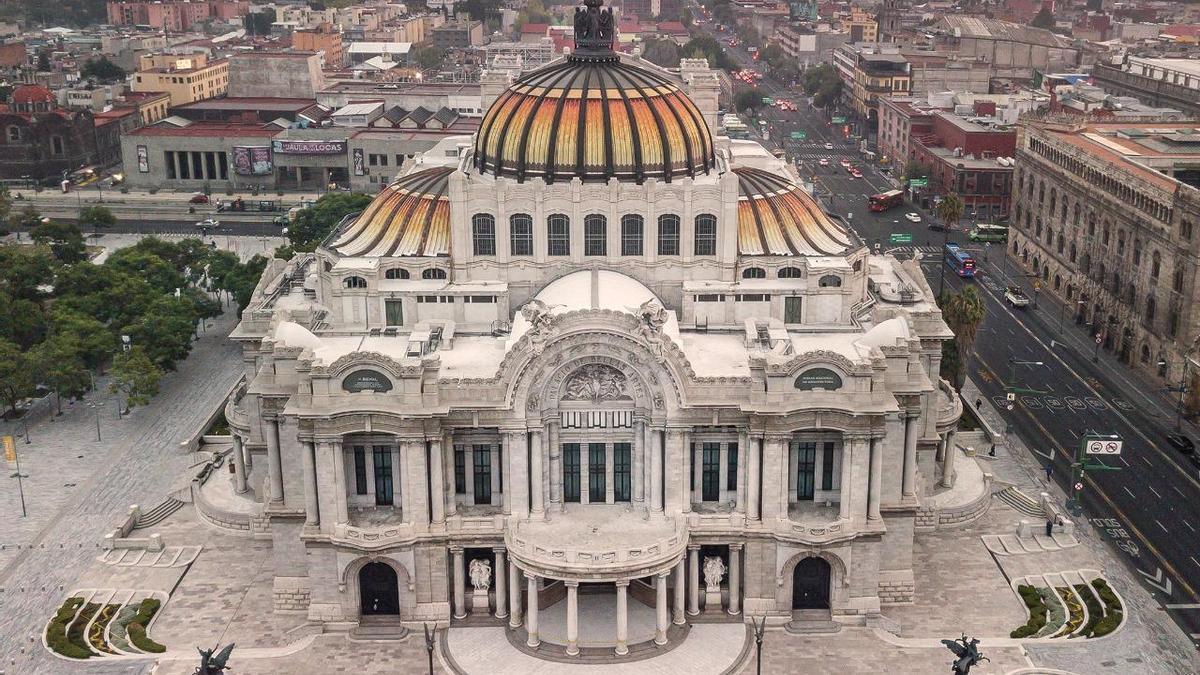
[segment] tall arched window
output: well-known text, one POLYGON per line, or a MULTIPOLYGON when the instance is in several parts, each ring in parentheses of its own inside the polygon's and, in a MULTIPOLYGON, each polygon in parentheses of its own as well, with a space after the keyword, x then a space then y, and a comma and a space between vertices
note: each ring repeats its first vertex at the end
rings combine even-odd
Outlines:
POLYGON ((659 256, 674 256, 680 253, 680 226, 681 222, 679 216, 672 214, 663 214, 658 217, 658 242, 657 251, 659 256))
POLYGON ((607 222, 605 216, 598 214, 591 214, 584 217, 584 256, 607 256, 607 222))
POLYGON ((532 217, 527 214, 513 214, 510 218, 510 256, 533 256, 533 224, 532 217))
POLYGON ((443 280, 447 278, 447 274, 445 270, 441 268, 429 268, 422 271, 422 279, 429 280, 443 280))
POLYGON ((699 214, 695 219, 694 254, 706 256, 716 254, 717 226, 716 216, 709 214, 699 214))
POLYGON ((570 256, 570 218, 563 214, 553 214, 547 217, 547 256, 570 256))
POLYGON ((400 279, 409 279, 410 277, 408 270, 401 268, 390 268, 385 271, 385 279, 395 280, 400 279))
POLYGON ((1154 320, 1156 311, 1156 302, 1153 295, 1149 295, 1146 300, 1145 307, 1145 320, 1148 324, 1152 324, 1154 320))
POLYGON ((1152 255, 1150 275, 1155 279, 1159 276, 1161 268, 1161 257, 1159 252, 1155 251, 1152 255))
POLYGON ((742 275, 743 279, 766 279, 766 273, 763 268, 755 267, 744 268, 742 275))
POLYGON ((803 273, 801 269, 796 267, 785 267, 778 270, 777 274, 778 278, 788 278, 790 279, 803 277, 803 273))
POLYGON ((1173 275, 1172 287, 1175 292, 1182 292, 1184 284, 1184 273, 1183 269, 1177 269, 1173 275))
POLYGON ((642 216, 635 214, 627 214, 621 217, 621 256, 643 256, 643 244, 644 222, 642 216))
POLYGON ((496 255, 495 230, 495 218, 490 214, 481 213, 473 215, 472 222, 472 229, 473 251, 475 256, 492 256, 496 255))
POLYGON ((367 282, 365 278, 358 276, 351 276, 345 278, 343 282, 343 286, 348 289, 363 289, 367 288, 367 282))

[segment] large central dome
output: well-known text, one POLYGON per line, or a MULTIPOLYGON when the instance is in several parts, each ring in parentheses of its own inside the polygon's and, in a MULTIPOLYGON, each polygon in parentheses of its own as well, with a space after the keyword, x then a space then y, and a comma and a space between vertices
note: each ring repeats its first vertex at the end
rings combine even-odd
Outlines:
MULTIPOLYGON (((479 170, 499 176, 512 176, 519 180, 538 176, 549 182, 576 177, 590 181, 614 178, 641 181, 649 177, 664 180, 707 172, 715 166, 713 139, 704 118, 694 102, 666 76, 622 62, 614 53, 591 44, 564 59, 519 79, 489 107, 476 138, 473 161, 479 170)), ((579 46, 580 27, 577 19, 576 41, 579 46)))

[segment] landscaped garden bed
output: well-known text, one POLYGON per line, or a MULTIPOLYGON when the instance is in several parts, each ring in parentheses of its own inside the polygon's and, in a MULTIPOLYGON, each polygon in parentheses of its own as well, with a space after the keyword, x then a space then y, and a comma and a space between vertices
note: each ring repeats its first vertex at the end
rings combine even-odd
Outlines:
POLYGON ((45 637, 47 644, 52 651, 67 658, 80 659, 87 659, 93 655, 91 651, 85 647, 72 643, 68 638, 68 627, 84 603, 84 599, 80 597, 71 597, 66 600, 47 625, 45 637))

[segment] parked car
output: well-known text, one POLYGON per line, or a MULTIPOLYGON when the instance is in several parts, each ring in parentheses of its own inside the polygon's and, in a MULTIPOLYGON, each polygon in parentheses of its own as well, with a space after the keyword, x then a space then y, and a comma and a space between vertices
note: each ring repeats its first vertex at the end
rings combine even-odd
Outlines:
POLYGON ((909 212, 905 214, 905 218, 909 221, 913 223, 920 223, 922 219, 918 213, 914 212, 909 212))
POLYGON ((824 144, 824 149, 827 150, 833 150, 834 148, 833 144, 829 142, 828 142, 824 144))
POLYGON ((194 204, 209 204, 209 198, 207 195, 198 193, 194 195, 190 198, 189 203, 194 204))
POLYGON ((927 229, 936 232, 943 232, 948 229, 942 224, 934 221, 928 222, 927 229))
POLYGON ((1165 437, 1168 443, 1174 448, 1182 454, 1191 456, 1195 455, 1195 446, 1192 440, 1186 436, 1180 433, 1166 433, 1165 437))
POLYGON ((821 158, 819 161, 819 165, 825 167, 829 166, 830 162, 827 158, 821 158))

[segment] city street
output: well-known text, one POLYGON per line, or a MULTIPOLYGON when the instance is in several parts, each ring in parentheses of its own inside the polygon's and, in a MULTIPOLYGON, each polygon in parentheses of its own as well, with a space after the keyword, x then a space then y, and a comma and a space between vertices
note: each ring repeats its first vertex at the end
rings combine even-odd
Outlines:
MULTIPOLYGON (((1200 599, 1195 581, 1200 573, 1200 515, 1193 506, 1200 500, 1200 467, 1170 447, 1163 435, 1175 426, 1174 400, 1166 398, 1163 382, 1153 383, 1135 374, 1103 349, 1096 350, 1087 325, 1075 325, 1073 311, 1041 296, 1037 308, 1013 309, 1002 300, 1005 285, 1024 285, 1030 298, 1036 297, 1026 278, 996 248, 985 264, 981 249, 975 251, 982 273, 975 281, 960 279, 946 267, 945 287, 954 290, 973 283, 986 301, 987 315, 976 339, 976 360, 971 362, 969 374, 998 410, 1007 408, 1006 386, 1021 390, 1004 420, 1039 456, 1040 464, 1052 463, 1051 477, 1070 492, 1071 463, 1085 433, 1116 435, 1125 442, 1120 455, 1103 457, 1104 464, 1120 470, 1088 472, 1083 480, 1082 500, 1085 518, 1112 541, 1170 615, 1200 644, 1200 599)), ((928 257, 924 266, 935 292, 943 265, 937 255, 928 257)), ((1196 428, 1184 421, 1184 430, 1195 438, 1196 428)))

